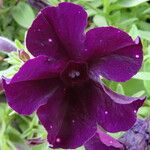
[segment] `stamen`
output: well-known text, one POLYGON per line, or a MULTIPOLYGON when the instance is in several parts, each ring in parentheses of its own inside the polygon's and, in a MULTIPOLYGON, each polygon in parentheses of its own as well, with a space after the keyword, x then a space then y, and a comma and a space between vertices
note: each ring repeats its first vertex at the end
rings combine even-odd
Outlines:
POLYGON ((80 72, 75 70, 74 70, 69 73, 69 77, 73 78, 78 77, 80 76, 80 72))

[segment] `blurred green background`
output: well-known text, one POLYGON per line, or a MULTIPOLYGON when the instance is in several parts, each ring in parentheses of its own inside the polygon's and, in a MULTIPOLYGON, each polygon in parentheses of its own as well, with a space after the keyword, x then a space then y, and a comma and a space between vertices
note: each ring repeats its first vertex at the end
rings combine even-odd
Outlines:
MULTIPOLYGON (((131 96, 141 96, 146 95, 147 99, 143 107, 138 111, 138 117, 143 118, 150 116, 150 2, 147 0, 68 0, 69 2, 73 2, 82 5, 86 10, 89 16, 87 30, 94 27, 110 26, 114 26, 124 30, 129 33, 134 40, 138 36, 140 36, 142 40, 143 46, 144 56, 144 60, 143 65, 139 73, 133 77, 130 81, 123 83, 117 83, 109 81, 105 81, 108 86, 119 93, 124 94, 131 96)), ((27 117, 21 116, 12 111, 7 104, 3 93, 1 91, 0 98, 0 150, 47 150, 49 145, 45 142, 39 145, 33 146, 36 142, 42 143, 46 137, 46 133, 42 126, 39 123, 37 116, 34 114, 27 117)), ((38 12, 39 11, 30 6, 26 0, 0 0, 0 36, 6 37, 10 40, 15 41, 17 48, 24 48, 24 39, 26 32, 28 28, 31 24, 35 17, 38 12)), ((6 54, 0 53, 0 57, 4 58, 4 54, 7 59, 0 59, 0 75, 12 76, 19 68, 20 64, 20 60, 18 60, 18 56, 17 52, 6 54)), ((51 5, 56 5, 60 2, 64 2, 66 0, 46 0, 51 5)), ((85 148, 79 148, 80 150, 85 148)))

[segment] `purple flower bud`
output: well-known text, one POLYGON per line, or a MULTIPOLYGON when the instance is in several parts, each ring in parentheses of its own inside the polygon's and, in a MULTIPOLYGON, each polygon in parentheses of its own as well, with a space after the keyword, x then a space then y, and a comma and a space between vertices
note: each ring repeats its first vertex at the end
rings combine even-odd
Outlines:
POLYGON ((41 0, 28 0, 28 1, 30 4, 31 5, 35 8, 39 10, 44 8, 50 5, 47 4, 47 3, 41 0))
POLYGON ((124 136, 120 138, 120 142, 121 142, 125 145, 127 150, 147 150, 148 148, 149 143, 150 145, 150 118, 144 120, 140 120, 140 118, 133 127, 123 135, 124 136))
POLYGON ((45 139, 37 138, 31 138, 33 139, 28 139, 27 141, 28 145, 33 146, 37 145, 42 144, 45 142, 45 139))
POLYGON ((16 51, 17 51, 17 49, 14 43, 8 39, 3 37, 0 37, 0 50, 7 52, 16 51))

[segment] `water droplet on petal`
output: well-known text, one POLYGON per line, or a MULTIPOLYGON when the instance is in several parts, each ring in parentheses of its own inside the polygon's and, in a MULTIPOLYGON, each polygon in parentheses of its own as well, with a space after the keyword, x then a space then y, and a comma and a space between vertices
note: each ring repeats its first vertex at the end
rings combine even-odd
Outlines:
POLYGON ((122 32, 120 31, 119 29, 118 33, 122 32))
POLYGON ((82 11, 78 11, 79 15, 81 12, 82 11))
POLYGON ((56 141, 57 142, 59 143, 61 141, 60 138, 57 138, 56 141))
POLYGON ((134 109, 134 113, 137 113, 136 109, 135 111, 134 109))
POLYGON ((75 120, 72 120, 72 123, 75 123, 75 120))
POLYGON ((52 42, 52 39, 50 38, 47 40, 50 42, 52 42))
POLYGON ((108 113, 108 111, 105 111, 106 116, 108 113))
POLYGON ((139 55, 135 55, 136 58, 139 58, 139 55))
POLYGON ((114 143, 112 142, 114 141, 110 141, 110 144, 114 143))
POLYGON ((87 49, 83 49, 86 51, 87 51, 87 49))
POLYGON ((54 127, 51 125, 50 128, 51 129, 54 127))

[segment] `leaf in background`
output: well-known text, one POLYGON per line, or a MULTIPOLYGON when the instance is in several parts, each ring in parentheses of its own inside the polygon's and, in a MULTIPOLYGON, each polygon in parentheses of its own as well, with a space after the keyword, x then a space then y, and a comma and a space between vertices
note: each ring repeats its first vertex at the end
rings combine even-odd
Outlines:
POLYGON ((85 148, 84 147, 80 147, 75 150, 85 150, 85 148))
POLYGON ((9 139, 14 146, 18 148, 19 146, 21 149, 22 150, 29 150, 29 148, 27 144, 26 144, 24 139, 22 138, 20 133, 15 129, 11 127, 10 126, 9 130, 7 130, 9 138, 9 139))
POLYGON ((150 107, 144 106, 140 108, 138 112, 138 116, 139 115, 145 118, 145 117, 149 117, 150 115, 150 107))
POLYGON ((130 36, 134 39, 136 39, 137 36, 139 36, 139 32, 137 26, 134 24, 133 24, 129 32, 130 36))
POLYGON ((134 79, 145 80, 150 80, 150 72, 139 72, 134 76, 133 77, 134 79))
POLYGON ((139 26, 139 29, 147 31, 150 31, 150 23, 140 20, 137 22, 138 28, 139 26))
POLYGON ((123 87, 120 83, 117 85, 116 92, 123 95, 125 94, 124 91, 123 87))
MULTIPOLYGON (((144 85, 146 90, 150 97, 150 81, 144 81, 144 85)), ((150 74, 150 58, 149 60, 145 62, 144 67, 144 71, 147 71, 148 73, 148 70, 150 74)), ((149 76, 149 78, 150 78, 150 77, 149 76)))
POLYGON ((131 19, 127 19, 121 22, 118 26, 122 28, 124 28, 132 24, 139 19, 137 18, 129 18, 131 19))
POLYGON ((150 8, 145 9, 142 13, 142 15, 149 13, 150 13, 150 8))
POLYGON ((139 30, 140 36, 141 37, 146 40, 150 41, 150 31, 145 31, 139 30))
POLYGON ((95 25, 99 27, 104 26, 108 26, 106 19, 104 16, 96 15, 95 15, 93 19, 93 21, 95 24, 95 25))
POLYGON ((119 4, 123 7, 133 7, 145 2, 149 0, 119 0, 119 4))
POLYGON ((93 9, 87 9, 86 11, 89 17, 90 17, 97 14, 97 12, 93 9))
POLYGON ((138 92, 131 96, 134 97, 140 97, 144 95, 146 93, 144 92, 146 91, 142 90, 138 92))
POLYGON ((115 26, 116 24, 120 23, 121 16, 121 12, 119 11, 117 11, 112 14, 111 15, 109 19, 110 19, 111 23, 111 24, 115 26))
MULTIPOLYGON (((128 81, 123 83, 119 83, 120 84, 124 87, 123 88, 125 95, 130 96, 131 96, 136 93, 144 89, 145 89, 143 83, 143 81, 142 80, 132 79, 128 81)), ((112 90, 116 91, 118 83, 112 81, 111 81, 109 85, 107 82, 107 84, 112 90)))
POLYGON ((47 0, 50 5, 57 5, 59 2, 59 0, 47 0))
POLYGON ((118 138, 120 138, 124 133, 125 132, 121 132, 111 133, 107 132, 109 135, 117 139, 118 138))
POLYGON ((16 38, 15 43, 16 47, 19 49, 25 49, 25 46, 17 39, 16 38))
POLYGON ((148 55, 144 55, 147 56, 148 56, 149 60, 150 58, 150 44, 147 49, 148 51, 148 55))
POLYGON ((24 2, 21 2, 19 3, 15 6, 14 7, 12 10, 12 15, 16 22, 20 25, 25 28, 29 28, 29 27, 34 19, 35 17, 34 13, 32 9, 28 4, 24 2))

